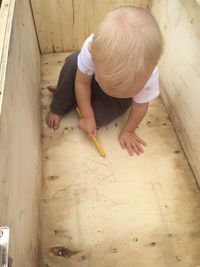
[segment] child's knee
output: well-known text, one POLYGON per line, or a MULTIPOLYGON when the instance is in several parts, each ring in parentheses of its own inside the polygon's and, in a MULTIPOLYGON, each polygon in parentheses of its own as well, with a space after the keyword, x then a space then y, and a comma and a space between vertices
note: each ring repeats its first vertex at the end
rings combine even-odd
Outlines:
POLYGON ((96 114, 95 115, 95 119, 97 127, 101 127, 106 125, 112 121, 113 120, 108 118, 110 117, 102 116, 103 115, 98 113, 96 114))

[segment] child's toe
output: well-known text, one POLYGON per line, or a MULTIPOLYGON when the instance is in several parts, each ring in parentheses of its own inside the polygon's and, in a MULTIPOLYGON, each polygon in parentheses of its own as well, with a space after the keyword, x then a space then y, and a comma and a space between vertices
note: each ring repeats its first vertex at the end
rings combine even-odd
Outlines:
POLYGON ((53 127, 54 129, 58 129, 59 127, 59 121, 60 120, 56 119, 54 121, 53 127))
POLYGON ((53 92, 51 93, 55 92, 56 88, 56 86, 49 85, 48 87, 47 85, 47 89, 51 92, 53 92))

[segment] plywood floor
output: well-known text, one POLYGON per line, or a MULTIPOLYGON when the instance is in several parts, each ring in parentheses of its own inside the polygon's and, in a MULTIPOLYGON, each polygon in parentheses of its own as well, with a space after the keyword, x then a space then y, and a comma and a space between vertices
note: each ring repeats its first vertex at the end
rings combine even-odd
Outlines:
POLYGON ((143 155, 131 157, 118 145, 118 134, 127 114, 109 125, 98 130, 98 137, 106 152, 106 158, 100 157, 94 146, 77 127, 78 119, 77 114, 73 111, 63 119, 60 129, 56 131, 48 129, 44 121, 51 98, 51 94, 45 89, 47 85, 56 83, 58 74, 66 54, 51 54, 42 57, 42 83, 43 135, 43 176, 44 182, 42 226, 44 267, 65 267, 69 266, 80 267, 84 266, 89 267, 193 267, 200 266, 200 194, 199 190, 170 120, 160 99, 155 100, 150 107, 149 113, 137 132, 149 144, 143 155), (65 257, 52 255, 51 248, 61 246, 65 248, 65 257))

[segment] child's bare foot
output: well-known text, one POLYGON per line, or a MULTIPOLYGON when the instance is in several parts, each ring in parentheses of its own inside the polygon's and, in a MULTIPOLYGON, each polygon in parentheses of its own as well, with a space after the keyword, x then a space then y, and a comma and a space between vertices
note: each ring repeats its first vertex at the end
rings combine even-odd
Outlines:
POLYGON ((61 118, 62 116, 52 112, 53 111, 49 111, 46 117, 46 122, 49 127, 49 128, 54 129, 58 129, 60 124, 61 118))
POLYGON ((54 93, 56 89, 56 86, 49 85, 48 87, 47 85, 47 89, 52 93, 54 93))

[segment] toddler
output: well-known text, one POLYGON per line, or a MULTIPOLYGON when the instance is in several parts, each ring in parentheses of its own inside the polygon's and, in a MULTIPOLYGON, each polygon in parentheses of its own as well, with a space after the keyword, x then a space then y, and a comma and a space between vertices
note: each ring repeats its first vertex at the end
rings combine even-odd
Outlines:
POLYGON ((90 137, 96 134, 96 127, 104 125, 109 123, 123 113, 130 107, 129 117, 120 133, 119 140, 122 148, 126 148, 130 155, 143 153, 143 147, 147 144, 134 132, 144 117, 148 109, 149 102, 159 95, 158 71, 157 64, 161 54, 163 45, 162 38, 159 28, 153 16, 146 10, 138 7, 130 6, 125 6, 114 9, 107 15, 94 34, 90 35, 83 44, 81 51, 76 52, 67 57, 59 77, 57 87, 49 86, 48 89, 54 93, 53 100, 51 104, 49 113, 47 114, 46 121, 49 127, 56 129, 59 127, 60 121, 63 115, 76 105, 78 105, 82 115, 78 126, 90 137))

